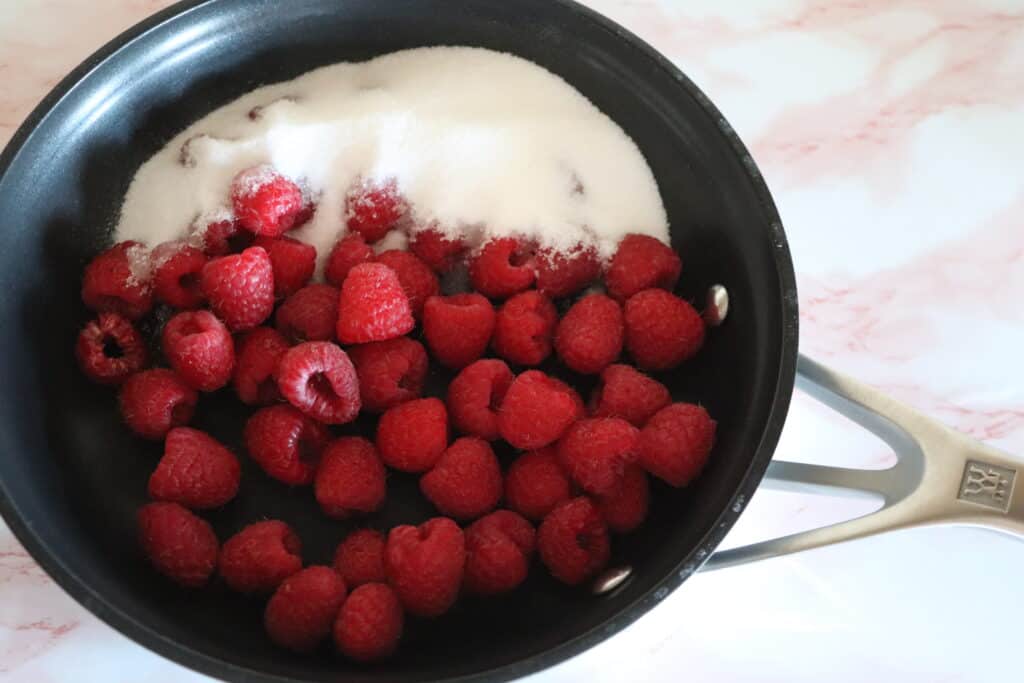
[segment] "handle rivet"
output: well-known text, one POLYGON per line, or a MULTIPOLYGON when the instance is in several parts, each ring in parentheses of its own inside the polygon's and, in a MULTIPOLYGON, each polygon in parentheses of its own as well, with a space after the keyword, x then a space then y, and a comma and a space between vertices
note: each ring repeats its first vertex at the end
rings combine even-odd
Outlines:
POLYGON ((703 315, 705 322, 708 326, 717 326, 723 323, 727 316, 729 308, 729 295, 727 290, 722 284, 715 284, 708 289, 705 308, 703 315))
POLYGON ((593 594, 598 595, 602 595, 612 591, 624 583, 631 575, 632 571, 632 567, 628 566, 622 566, 607 570, 598 576, 594 581, 591 589, 593 594))

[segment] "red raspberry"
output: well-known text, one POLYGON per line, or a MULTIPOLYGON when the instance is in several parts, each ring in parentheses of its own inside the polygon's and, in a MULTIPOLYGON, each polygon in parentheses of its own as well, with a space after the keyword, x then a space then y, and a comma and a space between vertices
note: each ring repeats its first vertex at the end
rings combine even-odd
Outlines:
POLYGON ((547 249, 537 252, 537 290, 551 298, 562 298, 576 293, 590 285, 600 275, 601 267, 596 250, 580 245, 567 253, 547 249))
POLYGON ((687 302, 663 290, 651 289, 636 294, 626 302, 624 315, 625 327, 625 346, 640 368, 652 370, 664 370, 672 368, 696 354, 703 344, 705 333, 704 323, 699 313, 687 302))
POLYGON ((425 303, 423 315, 423 329, 426 342, 433 356, 445 366, 456 369, 464 367, 481 357, 489 344, 495 326, 496 316, 493 308, 489 301, 479 294, 471 293, 445 297, 437 296, 429 298, 425 303))
POLYGON ((411 238, 409 244, 409 250, 429 266, 439 273, 444 273, 451 270, 466 250, 466 245, 461 238, 450 239, 437 229, 429 228, 416 232, 411 238))
POLYGON ((470 262, 470 279, 474 289, 491 298, 504 298, 525 290, 532 286, 536 278, 536 271, 533 247, 514 238, 495 238, 485 244, 479 253, 470 262))
POLYGON ((376 263, 365 263, 352 268, 342 286, 339 305, 339 316, 337 322, 337 336, 342 343, 353 344, 387 340, 407 334, 415 325, 408 298, 395 272, 385 265, 376 263))
POLYGON ((344 519, 354 514, 375 512, 383 504, 386 495, 385 471, 373 443, 360 437, 342 437, 332 442, 324 451, 314 479, 314 491, 317 502, 326 515, 338 519, 344 519))
POLYGON ((597 374, 616 360, 621 353, 624 333, 623 315, 620 306, 611 298, 597 293, 581 299, 573 305, 559 323, 555 338, 555 347, 561 360, 571 369, 582 374, 597 374))
POLYGON ((171 366, 182 380, 195 389, 206 392, 214 391, 228 384, 231 378, 235 363, 234 344, 230 333, 221 321, 207 310, 181 312, 171 318, 163 328, 161 344, 163 352, 171 366))
POLYGON ((148 357, 145 341, 129 320, 116 313, 100 313, 97 318, 86 325, 78 336, 75 349, 80 368, 93 381, 101 384, 112 385, 120 384, 132 374, 145 367, 148 357))
POLYGON ((382 412, 396 405, 420 397, 428 369, 429 361, 425 350, 420 343, 406 337, 400 337, 395 339, 356 346, 349 349, 349 354, 358 374, 363 409, 370 412, 382 412))
POLYGON ((558 445, 558 457, 566 471, 588 493, 603 496, 615 494, 620 490, 624 469, 639 458, 639 429, 619 418, 592 418, 579 421, 570 428, 558 445))
POLYGON ((409 300, 409 305, 414 317, 418 319, 422 317, 423 309, 425 302, 428 298, 439 294, 440 288, 438 277, 429 266, 413 254, 405 251, 389 250, 377 255, 376 261, 389 267, 397 274, 400 283, 409 300))
POLYGON ((435 466, 448 445, 448 420, 444 403, 435 398, 424 398, 406 402, 388 409, 378 421, 376 444, 382 459, 386 465, 401 471, 413 473, 425 472, 435 466))
POLYGON ((466 552, 465 585, 468 591, 480 595, 493 595, 507 592, 514 589, 526 579, 529 569, 529 562, 535 547, 535 532, 531 524, 521 516, 508 510, 499 510, 478 520, 467 529, 465 535, 466 552))
POLYGON ((420 617, 436 617, 447 611, 457 599, 462 582, 465 560, 465 548, 463 531, 451 520, 446 518, 434 518, 418 526, 404 525, 393 528, 389 534, 385 554, 385 566, 389 581, 407 611, 420 617))
POLYGON ((173 245, 174 252, 156 268, 154 279, 154 292, 157 300, 171 307, 184 310, 196 309, 202 305, 204 299, 200 289, 200 275, 208 259, 202 251, 191 246, 173 245))
POLYGON ((474 519, 496 508, 502 494, 502 475, 500 465, 490 446, 486 441, 472 437, 463 437, 458 439, 443 453, 435 466, 420 479, 420 488, 424 495, 442 514, 459 519, 474 519))
POLYGON ((449 384, 447 399, 447 407, 452 419, 453 426, 461 432, 491 441, 499 438, 498 410, 515 376, 503 361, 492 359, 483 359, 475 362, 463 369, 449 384))
POLYGON ((563 392, 569 395, 573 403, 575 419, 583 419, 586 415, 586 406, 581 396, 576 390, 566 383, 556 378, 551 377, 551 381, 554 386, 563 392))
POLYGON ((301 289, 312 279, 315 269, 317 256, 315 247, 288 237, 273 238, 269 237, 258 237, 253 245, 263 248, 268 254, 272 267, 274 280, 275 296, 279 298, 287 297, 301 289))
POLYGON ((233 379, 233 385, 241 401, 249 405, 265 405, 273 403, 281 398, 274 375, 280 360, 289 347, 284 337, 276 330, 266 327, 260 327, 243 334, 236 347, 236 364, 233 379))
POLYGON ((153 566, 162 574, 181 585, 192 588, 203 586, 216 567, 218 551, 218 540, 210 524, 177 503, 156 502, 145 505, 138 510, 137 517, 140 544, 153 566))
POLYGON ((347 586, 353 587, 368 583, 381 583, 386 582, 384 563, 385 541, 384 535, 378 531, 370 529, 362 529, 349 534, 337 548, 334 558, 334 567, 344 579, 347 586))
POLYGON ((524 454, 514 461, 507 471, 504 486, 504 493, 507 506, 529 519, 540 522, 554 507, 570 498, 571 492, 570 480, 563 470, 558 460, 554 445, 524 454))
POLYGON ((310 284, 293 293, 279 307, 275 316, 275 326, 286 337, 294 342, 311 341, 327 341, 333 339, 338 319, 339 290, 332 286, 321 284, 310 284))
POLYGON ((407 207, 400 195, 394 181, 388 181, 384 183, 361 181, 351 188, 346 198, 346 221, 349 232, 361 233, 368 243, 373 243, 384 237, 406 213, 407 207))
POLYGON ((532 370, 520 374, 509 387, 499 411, 499 429, 503 438, 516 448, 527 450, 540 448, 556 441, 578 417, 579 409, 575 398, 567 391, 568 387, 540 371, 532 370))
POLYGON ((201 236, 202 249, 205 254, 212 257, 224 255, 241 250, 238 246, 244 248, 250 245, 251 233, 241 233, 241 227, 237 221, 233 217, 211 222, 200 228, 198 232, 201 236))
POLYGON ((675 286, 681 273, 681 260, 672 248, 653 237, 634 234, 627 236, 621 241, 605 275, 605 282, 610 295, 620 301, 624 301, 642 290, 653 288, 659 288, 671 291, 675 286))
POLYGON ((352 233, 337 242, 330 253, 325 268, 325 279, 331 284, 340 288, 351 269, 360 264, 372 261, 374 257, 374 251, 365 241, 362 235, 358 233, 352 233))
POLYGON ((649 472, 676 487, 685 486, 698 475, 706 463, 715 441, 716 422, 710 417, 704 408, 693 404, 675 403, 659 411, 649 420, 640 436, 640 464, 649 472))
POLYGON ((272 266, 266 251, 258 247, 251 247, 242 252, 212 260, 204 267, 201 277, 201 289, 214 313, 223 320, 230 330, 237 331, 254 328, 264 322, 272 314, 274 303, 274 283, 272 266))
POLYGON ((358 662, 365 662, 383 659, 391 655, 395 650, 402 634, 404 617, 401 604, 394 590, 388 585, 381 583, 371 583, 356 588, 344 603, 334 624, 334 639, 337 649, 346 656, 358 662))
POLYGON ((294 227, 297 218, 303 209, 304 201, 301 188, 290 180, 279 174, 271 166, 263 165, 245 170, 239 173, 233 181, 231 191, 234 211, 240 226, 254 234, 276 237, 294 227))
POLYGON ((195 510, 221 507, 234 498, 238 491, 241 473, 238 459, 231 451, 204 432, 186 427, 177 427, 168 432, 164 447, 164 454, 148 481, 148 492, 150 497, 156 500, 176 503, 195 510))
POLYGON ((591 501, 584 497, 578 497, 561 504, 545 517, 537 532, 537 545, 540 558, 555 578, 569 585, 577 585, 592 577, 606 565, 610 557, 610 544, 607 527, 599 511, 591 501))
POLYGON ((281 521, 269 520, 250 524, 227 540, 222 546, 219 563, 219 573, 230 588, 241 593, 268 593, 275 590, 282 582, 302 569, 301 541, 289 525, 281 521))
POLYGON ((358 414, 361 406, 358 379, 353 365, 347 354, 334 343, 321 341, 304 343, 287 350, 279 362, 276 375, 278 386, 282 396, 298 409, 313 418, 327 424, 344 424, 352 421, 358 414))
POLYGON ((668 390, 663 384, 627 365, 616 364, 608 367, 601 373, 601 381, 595 388, 590 401, 590 412, 595 417, 622 417, 638 428, 642 428, 653 415, 672 401, 668 390))
POLYGON ((311 484, 322 453, 330 440, 330 434, 324 426, 288 405, 278 405, 261 409, 250 417, 244 428, 244 441, 248 452, 254 461, 270 476, 289 485, 311 484))
POLYGON ((133 321, 146 314, 152 308, 152 287, 149 281, 140 279, 133 271, 133 264, 138 264, 135 270, 142 270, 142 261, 150 258, 144 246, 135 241, 126 241, 115 245, 94 258, 85 268, 81 295, 86 307, 98 312, 115 312, 133 321))
POLYGON ((163 439, 170 429, 187 424, 192 418, 198 398, 197 392, 184 383, 173 371, 161 368, 142 371, 133 375, 124 382, 119 395, 120 409, 124 420, 131 430, 143 438, 155 440, 163 439))
POLYGON ((597 496, 595 502, 610 529, 618 533, 628 533, 639 527, 647 516, 649 497, 648 478, 643 468, 637 465, 631 465, 625 469, 620 490, 610 496, 597 496))
POLYGON ((528 291, 516 295, 507 300, 497 313, 492 345, 496 353, 510 363, 528 366, 538 365, 550 355, 558 314, 554 304, 544 295, 536 291, 528 291))
POLYGON ((299 653, 311 652, 331 634, 333 625, 346 596, 346 587, 343 580, 333 569, 323 566, 310 566, 286 578, 279 586, 267 604, 264 616, 264 626, 271 640, 281 647, 299 653))

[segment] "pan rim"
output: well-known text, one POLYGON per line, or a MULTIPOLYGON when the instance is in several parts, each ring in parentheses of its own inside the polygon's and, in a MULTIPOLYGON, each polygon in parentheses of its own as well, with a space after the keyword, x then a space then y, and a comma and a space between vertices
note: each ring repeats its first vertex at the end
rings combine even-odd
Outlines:
MULTIPOLYGON (((763 477, 778 442, 794 388, 798 347, 798 306, 795 274, 788 244, 776 206, 766 184, 749 151, 712 101, 675 65, 642 39, 608 18, 572 0, 548 0, 580 18, 610 33, 674 78, 688 95, 694 98, 707 115, 718 122, 719 131, 743 165, 747 178, 770 224, 774 260, 781 293, 781 351, 772 402, 761 437, 738 489, 701 542, 660 581, 643 595, 621 608, 615 618, 532 657, 485 671, 444 679, 449 682, 510 680, 544 670, 584 652, 633 623, 701 567, 737 519, 763 477)), ((292 677, 273 675, 213 657, 165 636, 118 608, 69 569, 60 559, 60 555, 34 534, 7 490, 6 484, 0 479, 0 512, 16 538, 40 566, 67 594, 109 626, 144 647, 180 665, 223 680, 301 681, 292 677)), ((0 155, 0 181, 5 176, 28 140, 62 100, 104 62, 135 41, 175 19, 221 0, 183 0, 137 23, 110 40, 64 77, 39 103, 16 130, 0 155)))

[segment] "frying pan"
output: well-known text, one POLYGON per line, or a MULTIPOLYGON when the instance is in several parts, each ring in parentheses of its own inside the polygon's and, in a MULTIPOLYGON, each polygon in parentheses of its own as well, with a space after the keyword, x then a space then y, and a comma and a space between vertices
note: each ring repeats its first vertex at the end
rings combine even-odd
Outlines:
MULTIPOLYGON (((289 0, 207 0, 174 6, 120 36, 74 71, 34 111, 0 157, 0 201, 4 246, 0 259, 0 511, 27 550, 68 593, 111 625, 154 651, 204 673, 234 681, 347 681, 506 680, 540 670, 591 647, 640 616, 702 566, 719 567, 911 525, 955 521, 1024 534, 1024 485, 1014 480, 1022 462, 970 441, 867 388, 797 355, 797 293, 786 239, 768 191, 748 152, 710 101, 663 57, 621 27, 568 0, 289 0), (671 240, 686 264, 680 295, 700 301, 711 284, 723 285, 732 309, 697 359, 662 377, 677 400, 701 401, 718 420, 720 438, 707 469, 695 486, 679 491, 655 487, 650 519, 639 532, 614 540, 613 573, 598 583, 599 593, 560 586, 539 570, 510 598, 461 602, 453 612, 434 622, 411 622, 397 657, 376 666, 356 666, 325 651, 314 657, 291 656, 270 645, 261 629, 261 602, 237 596, 216 585, 197 593, 174 588, 148 568, 134 541, 134 510, 145 501, 145 483, 161 447, 139 441, 120 425, 112 394, 82 379, 71 356, 73 338, 87 316, 77 296, 82 266, 108 242, 121 199, 136 168, 185 125, 259 85, 291 78, 317 66, 437 43, 471 45, 516 53, 565 78, 632 135, 655 172, 672 226, 671 240), (798 371, 806 388, 885 438, 901 457, 892 470, 870 472, 771 461, 798 371), (886 505, 875 514, 831 527, 712 555, 766 473, 778 485, 852 489, 883 496, 886 505)), ((308 491, 284 489, 245 462, 243 495, 209 517, 222 539, 253 520, 276 516, 300 527, 307 562, 324 563, 352 525, 324 519, 308 491)), ((370 523, 379 528, 420 521, 434 514, 417 493, 415 479, 392 475, 388 507, 370 523)), ((195 425, 238 449, 244 413, 229 396, 203 396, 195 425)), ((448 376, 432 376, 431 391, 442 393, 448 376)), ((373 423, 359 422, 347 431, 372 433, 373 423)))

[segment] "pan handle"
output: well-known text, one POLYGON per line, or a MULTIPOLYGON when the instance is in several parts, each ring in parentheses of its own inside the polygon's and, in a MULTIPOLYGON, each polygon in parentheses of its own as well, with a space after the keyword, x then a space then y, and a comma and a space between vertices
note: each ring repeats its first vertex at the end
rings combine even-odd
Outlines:
POLYGON ((897 463, 887 470, 863 470, 781 461, 771 462, 763 485, 784 490, 859 493, 884 498, 883 507, 873 513, 829 526, 714 553, 703 568, 717 569, 861 538, 893 530, 936 524, 952 524, 990 528, 1024 539, 1024 460, 980 443, 937 422, 867 386, 801 355, 798 361, 797 387, 882 438, 897 453, 897 463))

